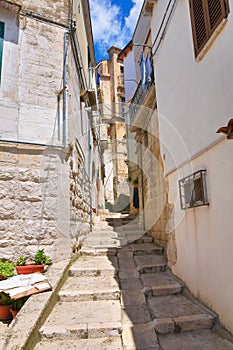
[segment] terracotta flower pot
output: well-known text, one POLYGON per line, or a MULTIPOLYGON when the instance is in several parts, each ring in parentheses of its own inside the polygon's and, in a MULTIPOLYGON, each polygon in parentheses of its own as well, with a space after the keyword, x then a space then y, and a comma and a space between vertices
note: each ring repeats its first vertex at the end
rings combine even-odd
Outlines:
POLYGON ((10 311, 12 315, 12 316, 14 320, 16 316, 19 311, 18 310, 14 310, 11 308, 10 307, 10 311))
POLYGON ((11 305, 0 305, 0 319, 3 320, 7 320, 11 318, 11 313, 10 311, 11 305))
POLYGON ((17 273, 18 275, 21 274, 29 274, 37 272, 42 273, 44 272, 44 265, 32 265, 28 264, 24 266, 16 266, 17 273))

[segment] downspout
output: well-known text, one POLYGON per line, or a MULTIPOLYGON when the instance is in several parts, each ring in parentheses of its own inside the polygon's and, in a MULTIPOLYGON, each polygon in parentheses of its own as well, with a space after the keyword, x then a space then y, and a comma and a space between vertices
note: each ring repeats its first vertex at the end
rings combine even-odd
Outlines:
POLYGON ((67 34, 70 34, 70 24, 68 30, 68 31, 64 33, 63 56, 64 60, 63 58, 63 145, 66 146, 67 138, 67 70, 66 66, 67 62, 67 34))
POLYGON ((140 170, 142 191, 142 208, 143 224, 143 230, 145 230, 145 213, 144 208, 145 204, 144 195, 144 179, 143 168, 142 151, 142 144, 140 144, 140 170))
POLYGON ((88 114, 88 169, 89 185, 89 189, 90 207, 90 232, 92 232, 92 179, 91 157, 91 107, 87 107, 86 109, 88 114))

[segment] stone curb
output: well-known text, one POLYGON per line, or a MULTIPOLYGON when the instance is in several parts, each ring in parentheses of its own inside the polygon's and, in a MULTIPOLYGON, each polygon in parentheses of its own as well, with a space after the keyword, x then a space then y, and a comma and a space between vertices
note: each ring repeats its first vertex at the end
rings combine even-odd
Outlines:
POLYGON ((31 296, 17 315, 16 319, 12 321, 5 332, 0 334, 0 338, 2 345, 1 350, 29 350, 33 349, 39 339, 39 330, 54 306, 57 300, 57 295, 63 284, 68 276, 68 271, 71 265, 78 257, 78 254, 69 260, 65 260, 61 262, 55 263, 50 266, 45 274, 53 288, 52 291, 36 294, 31 296))

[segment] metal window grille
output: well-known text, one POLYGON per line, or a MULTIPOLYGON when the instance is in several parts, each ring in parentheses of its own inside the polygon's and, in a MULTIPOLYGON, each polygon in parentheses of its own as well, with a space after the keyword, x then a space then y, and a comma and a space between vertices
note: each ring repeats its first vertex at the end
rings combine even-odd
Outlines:
POLYGON ((179 187, 181 207, 182 210, 195 207, 209 205, 209 203, 207 197, 206 174, 206 170, 200 170, 180 180, 179 181, 179 187))

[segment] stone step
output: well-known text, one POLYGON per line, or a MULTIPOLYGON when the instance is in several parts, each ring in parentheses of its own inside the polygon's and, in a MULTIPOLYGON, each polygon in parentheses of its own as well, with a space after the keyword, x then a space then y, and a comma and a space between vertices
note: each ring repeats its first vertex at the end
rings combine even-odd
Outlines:
POLYGON ((134 242, 134 243, 138 244, 136 243, 150 243, 154 242, 154 238, 148 235, 145 235, 141 237, 134 242))
POLYGON ((205 308, 201 306, 196 304, 192 301, 185 297, 184 295, 178 294, 179 295, 158 296, 149 298, 148 303, 152 319, 153 319, 155 329, 159 334, 176 333, 198 330, 203 329, 209 329, 213 327, 217 318, 213 314, 207 313, 205 308))
POLYGON ((233 343, 226 339, 218 335, 212 331, 206 330, 201 331, 196 331, 184 333, 176 334, 171 334, 159 337, 159 341, 162 350, 179 350, 183 349, 194 350, 201 350, 199 349, 208 350, 233 350, 233 343))
POLYGON ((133 255, 144 255, 159 254, 163 254, 163 248, 156 245, 157 244, 151 243, 132 243, 128 245, 128 250, 132 251, 133 253, 133 255))
POLYGON ((92 277, 88 276, 86 277, 69 277, 66 282, 64 286, 60 291, 58 295, 60 301, 67 302, 82 301, 111 300, 120 300, 120 292, 119 285, 117 281, 114 277, 107 276, 103 277, 92 277))
POLYGON ((95 277, 102 276, 115 276, 117 273, 118 267, 117 258, 113 256, 81 256, 71 267, 69 271, 69 275, 78 277, 83 276, 91 276, 95 277))
POLYGON ((129 231, 125 231, 123 230, 122 232, 118 232, 118 237, 126 237, 126 236, 133 239, 137 240, 143 237, 145 233, 145 232, 141 230, 129 231))
POLYGON ((48 339, 56 340, 75 339, 86 339, 93 338, 114 337, 118 337, 122 331, 121 320, 121 310, 120 301, 106 300, 104 301, 93 301, 71 302, 58 302, 40 330, 41 340, 48 339))
POLYGON ((113 227, 109 225, 108 224, 104 225, 101 223, 100 223, 96 225, 93 225, 92 229, 93 231, 100 230, 105 231, 105 230, 109 231, 113 231, 113 227))
POLYGON ((126 232, 136 231, 140 231, 140 230, 144 232, 145 234, 145 231, 141 229, 140 228, 138 225, 139 224, 133 224, 131 223, 123 226, 123 230, 126 232))
POLYGON ((138 270, 140 274, 147 273, 162 272, 166 270, 167 265, 167 261, 166 257, 162 255, 157 254, 155 255, 138 255, 134 256, 134 260, 136 264, 138 270))
POLYGON ((154 273, 152 274, 141 274, 140 277, 144 288, 143 290, 145 294, 147 297, 156 296, 161 296, 174 294, 178 294, 182 292, 184 285, 181 283, 175 280, 170 274, 162 273, 154 273))
POLYGON ((118 218, 111 220, 107 219, 107 223, 111 226, 116 227, 122 226, 126 226, 132 223, 133 221, 134 220, 125 219, 118 218))
POLYGON ((114 238, 104 237, 92 237, 88 236, 84 241, 83 243, 85 246, 96 247, 98 246, 103 247, 115 247, 120 246, 120 241, 117 237, 117 240, 114 236, 114 238))
MULTIPOLYGON (((88 249, 101 250, 105 251, 107 250, 111 252, 112 250, 112 253, 115 249, 117 250, 119 249, 126 244, 128 244, 128 242, 126 240, 120 239, 117 238, 118 243, 113 245, 114 244, 100 244, 100 242, 99 241, 94 244, 86 244, 86 242, 84 242, 83 247, 84 249, 88 249)), ((100 254, 103 255, 107 255, 105 254, 100 254)))
POLYGON ((36 345, 35 350, 59 350, 57 349, 64 350, 91 350, 89 349, 98 350, 123 350, 122 346, 121 337, 103 337, 105 338, 86 339, 62 340, 52 341, 54 340, 42 341, 36 345))
POLYGON ((101 248, 95 247, 97 248, 92 247, 88 247, 84 246, 79 250, 79 253, 83 256, 116 256, 118 248, 107 248, 99 247, 101 248))
MULTIPOLYGON (((136 324, 133 326, 129 324, 129 325, 124 325, 122 334, 123 346, 124 350, 163 350, 160 346, 158 342, 158 340, 152 324, 148 323, 144 324, 136 324)), ((179 350, 180 350, 184 348, 180 348, 179 350)))
POLYGON ((113 238, 113 240, 116 236, 117 238, 117 233, 114 231, 108 230, 106 229, 106 230, 95 229, 92 233, 88 235, 88 238, 102 237, 105 238, 113 238))

